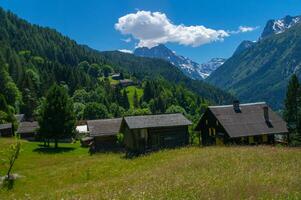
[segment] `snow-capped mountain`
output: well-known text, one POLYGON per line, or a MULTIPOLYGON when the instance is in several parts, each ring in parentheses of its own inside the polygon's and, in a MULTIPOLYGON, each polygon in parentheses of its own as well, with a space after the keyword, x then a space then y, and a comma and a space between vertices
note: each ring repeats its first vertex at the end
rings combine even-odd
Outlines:
POLYGON ((301 23, 301 16, 297 16, 293 17, 288 15, 288 16, 285 17, 281 19, 273 20, 269 20, 266 25, 261 36, 261 38, 264 38, 273 34, 278 34, 282 33, 286 30, 299 23, 301 23))
POLYGON ((219 58, 210 60, 208 63, 200 64, 193 61, 186 57, 178 55, 174 52, 166 47, 165 45, 161 44, 159 45, 151 48, 143 47, 135 49, 134 54, 134 55, 138 56, 156 58, 164 59, 180 69, 184 74, 193 79, 200 80, 207 78, 210 74, 210 73, 216 69, 225 62, 225 59, 223 59, 219 58))
POLYGON ((224 58, 213 58, 207 62, 200 65, 201 70, 203 74, 203 77, 206 78, 214 71, 219 68, 219 67, 225 63, 226 59, 224 58))

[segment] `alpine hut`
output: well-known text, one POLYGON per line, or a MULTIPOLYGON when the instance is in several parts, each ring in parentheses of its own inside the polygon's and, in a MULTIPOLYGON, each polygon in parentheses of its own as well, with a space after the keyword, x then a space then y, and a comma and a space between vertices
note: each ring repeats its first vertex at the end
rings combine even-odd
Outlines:
POLYGON ((33 122, 28 121, 24 121, 20 123, 17 132, 17 134, 19 134, 21 138, 31 139, 35 139, 38 133, 39 127, 39 125, 37 121, 31 121, 33 122))
POLYGON ((122 123, 121 127, 121 131, 124 135, 124 144, 128 152, 142 153, 147 151, 156 150, 161 148, 165 148, 181 146, 189 144, 189 137, 188 126, 193 124, 181 114, 162 114, 160 115, 154 115, 134 116, 124 117, 122 123))
POLYGON ((113 119, 108 119, 92 120, 88 120, 87 123, 89 133, 89 137, 94 141, 95 147, 97 150, 108 149, 118 148, 117 141, 117 136, 120 130, 121 122, 122 122, 122 118, 117 118, 113 119))
POLYGON ((203 145, 213 145, 236 144, 270 144, 275 142, 275 134, 287 134, 288 132, 286 124, 265 102, 252 103, 244 104, 240 104, 239 101, 234 101, 233 105, 213 106, 209 106, 200 120, 195 129, 195 130, 200 132, 201 141, 203 145))
POLYGON ((9 137, 13 136, 14 132, 13 130, 13 126, 12 123, 7 123, 5 124, 0 124, 0 137, 9 137))

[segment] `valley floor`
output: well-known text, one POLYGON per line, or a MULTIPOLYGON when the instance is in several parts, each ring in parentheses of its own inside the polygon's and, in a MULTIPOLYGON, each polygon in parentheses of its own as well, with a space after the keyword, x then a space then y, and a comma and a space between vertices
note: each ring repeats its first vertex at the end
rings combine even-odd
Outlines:
MULTIPOLYGON (((125 159, 123 153, 101 153, 90 156, 87 149, 79 147, 79 144, 59 144, 63 148, 58 152, 46 151, 37 143, 24 141, 22 145, 23 150, 12 172, 17 173, 23 177, 15 181, 12 189, 0 189, 0 199, 135 199, 268 199, 301 199, 301 148, 290 148, 265 146, 251 147, 190 147, 153 153, 149 155, 133 159, 125 159)), ((13 139, 0 139, 0 151, 6 148, 13 139)), ((0 165, 0 175, 4 175, 4 167, 0 165)))

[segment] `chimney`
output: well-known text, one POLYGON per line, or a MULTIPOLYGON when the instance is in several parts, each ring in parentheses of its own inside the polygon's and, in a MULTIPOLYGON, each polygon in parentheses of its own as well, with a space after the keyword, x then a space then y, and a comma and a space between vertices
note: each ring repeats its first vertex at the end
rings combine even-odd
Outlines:
POLYGON ((235 112, 241 112, 240 108, 240 104, 239 100, 234 100, 233 103, 233 108, 235 112))
POLYGON ((266 122, 267 122, 271 121, 269 119, 269 110, 268 106, 264 106, 263 108, 264 112, 264 118, 266 122))

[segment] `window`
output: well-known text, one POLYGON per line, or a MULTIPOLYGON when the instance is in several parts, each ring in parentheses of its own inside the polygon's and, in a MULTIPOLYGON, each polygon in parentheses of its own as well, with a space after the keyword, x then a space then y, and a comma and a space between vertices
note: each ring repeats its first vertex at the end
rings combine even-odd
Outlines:
POLYGON ((209 128, 209 136, 211 136, 211 128, 209 128))
POLYGON ((214 137, 216 134, 216 129, 214 128, 212 128, 213 134, 214 137))
POLYGON ((217 119, 216 122, 217 127, 219 124, 217 119))
POLYGON ((254 142, 254 137, 253 136, 249 136, 249 144, 253 144, 254 142))
POLYGON ((268 142, 268 136, 266 135, 262 135, 262 141, 264 142, 268 142))
POLYGON ((208 125, 208 120, 206 120, 206 125, 208 125))

